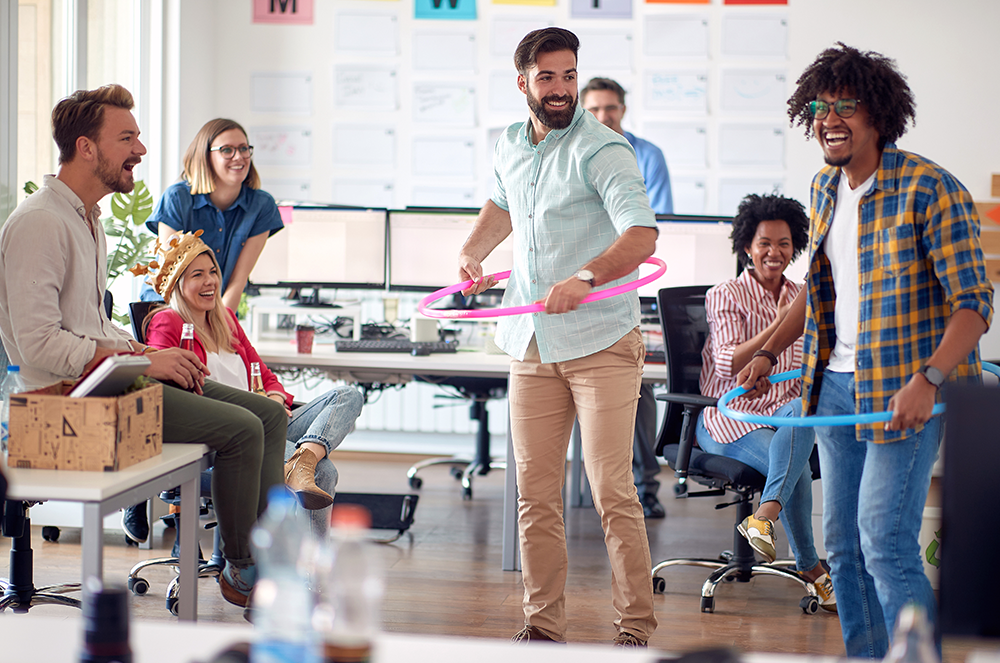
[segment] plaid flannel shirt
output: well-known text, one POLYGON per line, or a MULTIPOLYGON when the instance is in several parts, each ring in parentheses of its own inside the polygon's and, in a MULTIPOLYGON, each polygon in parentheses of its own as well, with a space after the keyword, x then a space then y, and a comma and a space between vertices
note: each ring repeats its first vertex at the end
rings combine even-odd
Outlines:
MULTIPOLYGON (((980 225, 970 194, 956 178, 935 163, 886 143, 874 183, 862 198, 859 211, 859 314, 855 366, 855 405, 857 414, 887 411, 889 399, 915 374, 938 347, 952 313, 962 307, 977 311, 989 325, 993 314, 993 288, 987 276, 979 237, 980 225)), ((833 217, 841 168, 827 166, 816 175, 812 183, 807 310, 803 350, 803 400, 805 413, 815 412, 822 374, 836 340, 834 309, 836 298, 830 265, 822 246, 833 217)), ((980 380, 982 370, 978 347, 949 375, 949 380, 980 380)), ((906 431, 885 432, 881 424, 856 426, 859 441, 890 442, 906 437, 906 431)))

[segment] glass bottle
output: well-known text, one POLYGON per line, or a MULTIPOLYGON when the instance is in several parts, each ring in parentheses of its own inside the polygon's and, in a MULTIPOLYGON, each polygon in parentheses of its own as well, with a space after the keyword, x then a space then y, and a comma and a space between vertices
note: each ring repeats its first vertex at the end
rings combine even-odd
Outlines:
POLYGON ((182 326, 182 330, 180 342, 180 347, 185 350, 192 351, 194 350, 194 325, 191 323, 184 323, 182 326))
POLYGON ((250 391, 257 394, 264 396, 266 395, 261 373, 260 362, 251 362, 250 381, 250 391))

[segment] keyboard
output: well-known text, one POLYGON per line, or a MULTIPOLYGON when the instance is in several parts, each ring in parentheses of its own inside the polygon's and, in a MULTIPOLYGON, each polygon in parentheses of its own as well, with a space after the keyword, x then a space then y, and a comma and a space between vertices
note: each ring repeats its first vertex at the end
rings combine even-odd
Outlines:
POLYGON ((459 344, 455 342, 436 341, 424 342, 414 342, 404 339, 365 339, 363 340, 336 340, 335 347, 337 352, 401 353, 407 353, 421 355, 437 353, 455 353, 459 344))

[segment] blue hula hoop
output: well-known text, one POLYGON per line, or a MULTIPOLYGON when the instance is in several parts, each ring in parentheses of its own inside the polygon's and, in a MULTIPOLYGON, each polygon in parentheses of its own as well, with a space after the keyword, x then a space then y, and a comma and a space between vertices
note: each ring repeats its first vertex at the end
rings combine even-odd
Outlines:
MULTIPOLYGON (((893 415, 892 411, 865 414, 793 417, 778 417, 759 415, 733 410, 727 406, 733 399, 747 392, 743 387, 736 387, 722 396, 717 403, 718 410, 725 416, 738 421, 776 427, 797 427, 838 426, 876 423, 889 421, 893 415)), ((768 377, 773 384, 801 377, 801 371, 792 370, 768 377)), ((1000 366, 982 361, 983 370, 1000 377, 1000 366)), ((933 416, 945 412, 945 405, 939 402, 932 410, 933 416)))

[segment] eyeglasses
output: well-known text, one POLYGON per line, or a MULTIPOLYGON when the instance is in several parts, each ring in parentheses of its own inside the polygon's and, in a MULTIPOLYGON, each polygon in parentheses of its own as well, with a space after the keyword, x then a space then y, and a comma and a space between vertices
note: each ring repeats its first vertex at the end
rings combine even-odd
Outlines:
POLYGON ((237 147, 226 145, 215 147, 216 148, 210 148, 209 152, 213 152, 218 151, 224 159, 229 160, 233 159, 238 151, 240 156, 247 159, 251 158, 255 147, 248 145, 244 145, 237 147))
MULTIPOLYGON (((833 109, 838 116, 845 119, 854 115, 858 105, 862 101, 855 99, 840 99, 832 104, 833 109)), ((813 119, 818 120, 824 119, 829 115, 831 104, 821 100, 816 100, 809 103, 809 109, 813 119)))
POLYGON ((619 104, 617 105, 597 106, 589 107, 585 109, 595 115, 599 112, 602 111, 606 113, 611 113, 616 112, 622 109, 624 107, 619 104))

